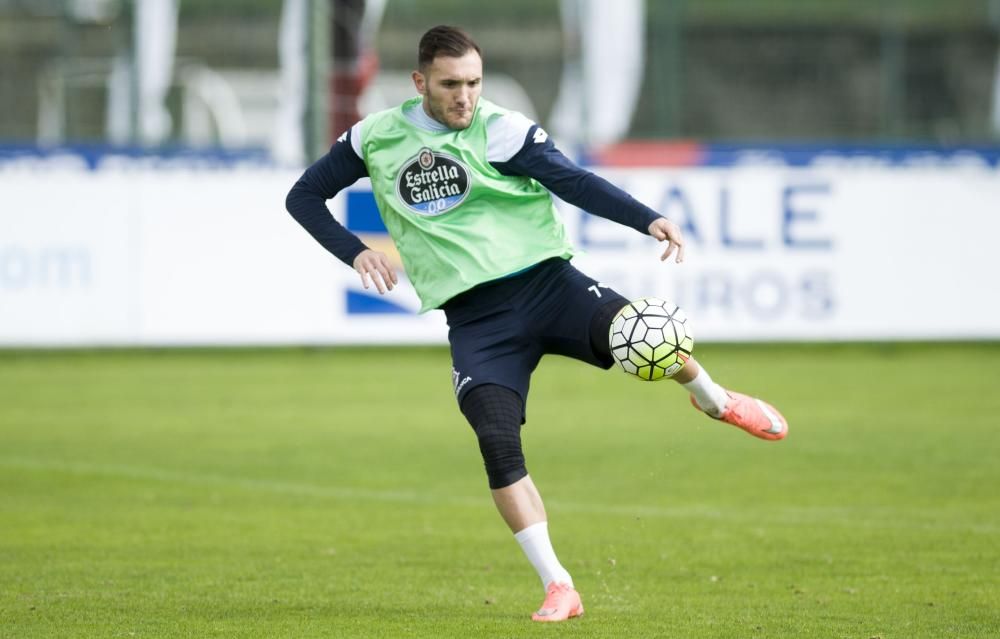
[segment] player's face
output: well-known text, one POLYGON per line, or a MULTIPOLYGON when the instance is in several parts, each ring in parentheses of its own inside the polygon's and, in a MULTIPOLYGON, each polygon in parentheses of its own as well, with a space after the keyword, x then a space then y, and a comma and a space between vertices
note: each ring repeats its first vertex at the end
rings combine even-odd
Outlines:
POLYGON ((459 130, 467 128, 471 123, 482 88, 482 61, 478 53, 472 50, 461 57, 439 56, 421 72, 413 71, 413 80, 417 89, 424 97, 423 106, 428 115, 452 129, 459 130))

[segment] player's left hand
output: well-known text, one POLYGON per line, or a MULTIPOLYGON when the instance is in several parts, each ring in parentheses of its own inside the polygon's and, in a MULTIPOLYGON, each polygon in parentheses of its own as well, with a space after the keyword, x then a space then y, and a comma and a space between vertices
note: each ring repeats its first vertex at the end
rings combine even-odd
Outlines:
POLYGON ((649 234, 659 241, 667 241, 668 245, 665 252, 661 255, 661 261, 665 261, 676 251, 675 263, 681 263, 684 258, 684 241, 682 233, 678 226, 664 217, 660 217, 651 223, 648 228, 649 234))

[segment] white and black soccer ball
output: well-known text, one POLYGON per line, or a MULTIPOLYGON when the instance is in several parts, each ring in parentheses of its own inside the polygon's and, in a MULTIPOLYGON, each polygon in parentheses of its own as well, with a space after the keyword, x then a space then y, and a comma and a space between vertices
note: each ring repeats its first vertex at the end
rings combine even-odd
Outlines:
POLYGON ((661 299, 649 297, 632 301, 621 309, 612 320, 609 333, 610 346, 613 357, 625 372, 648 382, 671 377, 681 370, 690 358, 694 345, 693 337, 686 314, 674 303, 661 299))

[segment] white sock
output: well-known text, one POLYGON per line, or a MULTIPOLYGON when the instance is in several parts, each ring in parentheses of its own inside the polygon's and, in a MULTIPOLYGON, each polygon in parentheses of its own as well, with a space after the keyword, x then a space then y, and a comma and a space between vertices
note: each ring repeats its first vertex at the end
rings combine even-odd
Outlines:
POLYGON ((572 588, 573 584, 571 576, 557 559, 548 534, 547 522, 543 521, 529 526, 514 535, 528 559, 535 569, 542 581, 543 589, 547 588, 550 583, 554 581, 569 584, 572 588))
POLYGON ((705 412, 715 417, 719 417, 725 408, 728 397, 724 389, 713 381, 706 369, 702 367, 697 375, 692 381, 683 384, 684 388, 691 392, 699 406, 705 412))

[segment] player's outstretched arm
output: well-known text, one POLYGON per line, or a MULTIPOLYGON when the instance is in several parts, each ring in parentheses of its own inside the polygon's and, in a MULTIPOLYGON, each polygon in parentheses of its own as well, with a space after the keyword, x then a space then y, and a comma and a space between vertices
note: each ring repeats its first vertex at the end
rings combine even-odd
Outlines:
POLYGON ((682 232, 678 226, 663 216, 651 222, 648 228, 649 234, 659 241, 664 241, 668 242, 667 248, 661 257, 661 261, 665 261, 676 251, 675 263, 679 263, 683 262, 684 256, 684 241, 682 232))
POLYGON ((354 269, 360 274, 362 284, 365 289, 370 288, 370 282, 374 284, 380 294, 385 294, 388 290, 392 290, 398 282, 398 278, 387 257, 384 253, 370 249, 365 249, 354 258, 353 265, 354 269))

